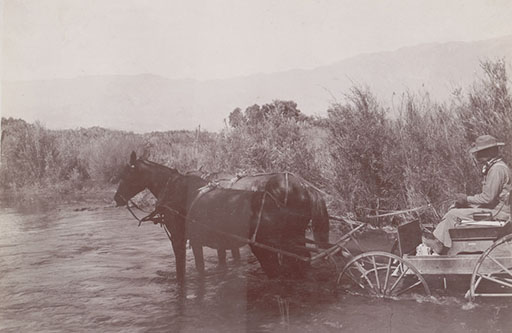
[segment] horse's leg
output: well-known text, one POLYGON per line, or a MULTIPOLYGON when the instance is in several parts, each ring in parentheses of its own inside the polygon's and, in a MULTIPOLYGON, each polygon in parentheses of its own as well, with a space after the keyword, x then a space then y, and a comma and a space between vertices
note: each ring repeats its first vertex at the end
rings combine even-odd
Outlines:
MULTIPOLYGON (((306 250, 305 233, 305 228, 309 221, 297 221, 296 219, 295 223, 300 226, 303 225, 304 227, 297 230, 297 226, 289 224, 287 228, 290 232, 284 235, 281 243, 284 249, 303 257, 308 258, 311 254, 306 250)), ((310 261, 305 261, 298 259, 285 256, 283 258, 283 268, 286 274, 291 277, 299 277, 303 276, 305 272, 310 265, 310 261)))
POLYGON ((250 244, 252 251, 259 261, 262 268, 266 274, 270 278, 274 278, 278 276, 280 272, 280 270, 277 253, 272 252, 258 247, 250 244))
POLYGON ((219 266, 226 266, 226 249, 224 248, 218 248, 217 251, 218 256, 219 266))
POLYGON ((191 245, 193 250, 195 261, 195 265, 197 270, 201 275, 204 274, 204 267, 205 269, 204 260, 203 248, 202 244, 201 244, 196 241, 191 240, 191 245))
POLYGON ((176 265, 176 277, 179 282, 183 282, 185 280, 186 264, 186 242, 183 238, 183 240, 179 239, 173 239, 171 243, 172 243, 173 250, 175 255, 176 265))
POLYGON ((179 228, 173 223, 166 224, 166 228, 171 232, 171 242, 173 249, 175 257, 176 263, 176 275, 177 281, 181 283, 185 280, 186 266, 186 243, 185 232, 184 228, 179 228))
POLYGON ((235 247, 231 248, 231 253, 233 258, 236 263, 240 262, 241 256, 240 257, 240 252, 238 247, 235 247))

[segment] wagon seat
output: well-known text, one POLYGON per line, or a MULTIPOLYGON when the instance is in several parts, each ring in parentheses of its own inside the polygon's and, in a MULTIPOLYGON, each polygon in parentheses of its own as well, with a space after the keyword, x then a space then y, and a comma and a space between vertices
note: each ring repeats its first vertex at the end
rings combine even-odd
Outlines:
MULTIPOLYGON (((499 221, 491 218, 480 220, 462 220, 457 223, 454 228, 449 230, 450 236, 452 240, 452 246, 448 252, 447 255, 468 254, 472 254, 481 253, 491 246, 494 241, 512 232, 512 216, 506 221, 499 221)), ((512 191, 509 193, 508 202, 509 208, 512 204, 512 191)))

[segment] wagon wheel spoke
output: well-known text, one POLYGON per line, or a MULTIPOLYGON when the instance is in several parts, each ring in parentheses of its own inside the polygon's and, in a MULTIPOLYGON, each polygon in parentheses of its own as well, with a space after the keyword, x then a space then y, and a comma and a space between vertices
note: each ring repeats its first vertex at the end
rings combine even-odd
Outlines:
POLYGON ((388 264, 386 268, 386 274, 384 284, 383 290, 386 291, 388 286, 389 278, 391 271, 391 267, 393 260, 394 259, 390 258, 388 260, 388 264))
POLYGON ((361 285, 360 279, 358 279, 355 277, 354 276, 351 272, 347 272, 347 274, 346 275, 355 283, 362 289, 366 289, 364 285, 362 283, 361 285))
POLYGON ((396 287, 403 278, 407 272, 408 270, 409 272, 409 267, 407 267, 404 271, 403 269, 400 275, 391 287, 389 291, 391 293, 396 287))
POLYGON ((502 273, 503 271, 507 272, 510 276, 512 276, 512 272, 500 262, 493 257, 494 256, 489 255, 488 258, 493 262, 499 266, 501 269, 502 267, 502 271, 495 273, 502 273))
POLYGON ((354 265, 354 267, 352 267, 339 275, 341 276, 337 279, 339 284, 342 276, 342 275, 346 275, 359 287, 363 290, 367 291, 373 294, 376 294, 375 289, 374 291, 373 284, 367 279, 368 271, 365 270, 358 267, 360 265, 354 265))
POLYGON ((368 276, 370 272, 366 270, 365 269, 361 264, 356 262, 356 266, 370 287, 371 289, 376 291, 377 292, 379 291, 377 290, 376 290, 373 284, 369 278, 368 277, 368 276))
POLYGON ((417 287, 422 286, 425 294, 429 295, 430 291, 423 278, 409 263, 395 255, 384 252, 374 251, 358 255, 346 264, 338 280, 339 284, 344 275, 348 275, 350 279, 356 283, 356 288, 360 288, 364 292, 374 294, 379 297, 390 297, 400 295, 417 287), (354 270, 358 272, 358 276, 354 278, 354 270), (413 279, 411 283, 409 277, 413 279))
POLYGON ((417 281, 409 286, 400 290, 395 293, 396 296, 399 296, 404 293, 418 286, 422 283, 419 279, 418 281, 417 281))
POLYGON ((494 282, 500 285, 507 287, 512 288, 512 284, 496 278, 492 277, 492 275, 478 275, 482 278, 489 281, 494 282))
POLYGON ((512 234, 509 234, 494 242, 479 258, 472 273, 470 286, 469 295, 472 300, 477 296, 497 297, 512 296, 512 234))
POLYGON ((375 278, 377 284, 377 288, 379 291, 380 293, 381 289, 380 286, 380 282, 378 274, 378 271, 376 263, 375 258, 376 257, 372 256, 372 263, 374 268, 375 278))

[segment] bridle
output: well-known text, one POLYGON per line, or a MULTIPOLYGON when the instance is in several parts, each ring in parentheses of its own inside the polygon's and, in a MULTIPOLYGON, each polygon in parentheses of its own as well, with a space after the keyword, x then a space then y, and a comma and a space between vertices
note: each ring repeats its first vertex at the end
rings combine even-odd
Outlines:
POLYGON ((132 199, 127 200, 123 195, 119 195, 120 198, 126 202, 126 205, 127 209, 134 218, 139 222, 138 227, 142 224, 140 223, 150 221, 146 219, 147 216, 141 219, 134 213, 130 206, 130 204, 137 209, 147 214, 148 214, 148 212, 139 207, 132 199))

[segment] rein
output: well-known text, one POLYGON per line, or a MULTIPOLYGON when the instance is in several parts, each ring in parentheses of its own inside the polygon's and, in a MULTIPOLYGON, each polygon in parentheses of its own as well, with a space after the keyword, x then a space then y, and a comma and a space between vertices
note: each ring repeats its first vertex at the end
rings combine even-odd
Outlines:
MULTIPOLYGON (((436 210, 435 209, 434 204, 430 203, 425 205, 414 208, 402 210, 392 211, 384 214, 374 215, 367 215, 366 218, 376 218, 394 216, 422 210, 427 209, 433 209, 436 214, 437 215, 438 215, 436 210)), ((438 204, 442 204, 453 201, 451 200, 446 200, 441 202, 438 204)))
MULTIPOLYGON (((127 201, 127 209, 138 222, 138 227, 140 227, 143 222, 152 222, 155 224, 159 223, 164 230, 169 240, 172 242, 172 237, 166 226, 162 221, 154 220, 153 218, 157 213, 158 212, 154 211, 150 213, 146 216, 141 219, 136 216, 136 215, 131 209, 127 201)), ((144 212, 146 212, 139 207, 130 199, 129 202, 133 204, 134 207, 144 212)))
POLYGON ((150 219, 155 215, 154 212, 148 213, 150 214, 142 218, 139 218, 133 211, 130 206, 131 203, 136 209, 137 209, 147 214, 148 212, 139 207, 133 200, 126 200, 121 194, 121 198, 127 202, 126 206, 131 215, 139 222, 137 227, 140 227, 143 222, 145 222, 154 221, 150 219))
POLYGON ((407 213, 419 211, 425 209, 430 208, 432 207, 431 203, 426 205, 414 208, 404 210, 400 210, 387 213, 383 214, 375 215, 367 215, 366 218, 375 218, 386 217, 404 214, 407 213))

